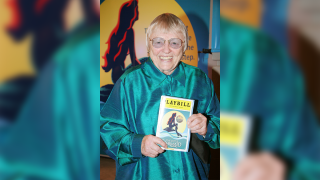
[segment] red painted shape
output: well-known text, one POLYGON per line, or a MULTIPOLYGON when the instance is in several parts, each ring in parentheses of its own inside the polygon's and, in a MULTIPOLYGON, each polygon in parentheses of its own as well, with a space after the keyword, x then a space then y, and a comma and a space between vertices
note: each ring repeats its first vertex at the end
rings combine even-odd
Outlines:
POLYGON ((35 4, 35 10, 36 14, 40 14, 43 10, 46 5, 51 0, 37 0, 35 4))
POLYGON ((114 60, 114 62, 119 55, 120 55, 122 47, 122 45, 120 45, 120 48, 117 54, 115 55, 114 60))
POLYGON ((134 18, 131 19, 129 28, 128 29, 128 30, 132 28, 133 22, 137 16, 137 7, 136 5, 135 10, 134 18))
MULTIPOLYGON (((125 2, 121 5, 120 10, 118 16, 118 20, 117 24, 110 34, 108 39, 106 43, 104 44, 109 44, 109 45, 106 51, 105 52, 104 56, 102 57, 104 60, 104 65, 102 66, 103 68, 107 67, 108 64, 107 59, 107 54, 109 54, 110 49, 110 40, 112 36, 117 35, 118 29, 119 31, 120 22, 121 8, 122 10, 124 6, 128 7, 132 4, 134 0, 132 0, 130 1, 125 2)), ((118 48, 120 45, 120 48, 117 54, 115 55, 113 60, 115 61, 118 56, 120 55, 122 46, 121 44, 126 38, 127 33, 125 32, 124 36, 120 42, 118 44, 118 48)), ((135 7, 134 18, 130 21, 130 25, 128 29, 132 28, 133 22, 134 20, 137 16, 137 7, 135 7)), ((138 60, 136 61, 140 64, 142 63, 138 60)), ((138 0, 135 0, 137 2, 138 4, 138 0)))
MULTIPOLYGON (((103 68, 107 67, 108 63, 106 57, 107 54, 109 54, 110 48, 110 40, 112 36, 116 34, 119 28, 120 20, 120 15, 121 11, 119 11, 118 17, 118 21, 117 24, 110 34, 110 35, 106 43, 107 44, 109 44, 108 48, 105 53, 103 57, 105 63, 104 64, 102 67, 105 67, 103 68)), ((126 2, 122 4, 120 8, 120 10, 125 6, 128 2, 126 2)), ((114 59, 115 61, 115 58, 114 59)))
POLYGON ((8 26, 9 29, 18 29, 21 25, 21 17, 20 8, 17 0, 11 0, 7 1, 7 4, 12 11, 12 19, 8 26))
POLYGON ((120 45, 120 43, 121 45, 123 41, 124 42, 126 38, 127 33, 126 31, 123 38, 118 44, 118 48, 120 45))

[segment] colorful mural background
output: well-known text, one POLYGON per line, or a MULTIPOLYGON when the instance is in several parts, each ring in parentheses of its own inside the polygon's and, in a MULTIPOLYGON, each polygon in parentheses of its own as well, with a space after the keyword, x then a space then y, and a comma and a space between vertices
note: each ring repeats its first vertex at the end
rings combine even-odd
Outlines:
MULTIPOLYGON (((101 2, 100 9, 100 102, 102 107, 112 89, 115 82, 126 69, 145 61, 148 56, 146 45, 146 31, 150 23, 159 15, 163 13, 170 13, 174 14, 180 18, 188 28, 189 42, 188 47, 182 61, 187 64, 198 67, 203 71, 211 78, 208 69, 208 64, 209 54, 199 53, 200 50, 212 48, 212 52, 220 52, 220 0, 161 0, 163 1, 144 0, 134 1, 122 0, 116 1, 106 0, 101 2), (130 22, 125 31, 120 30, 126 22, 130 22), (210 6, 215 6, 212 18, 210 15, 210 6), (124 16, 121 9, 126 9, 128 15, 124 16), (108 57, 115 58, 114 61, 109 63, 108 57), (113 64, 115 66, 106 68, 109 64, 113 64), (134 42, 134 44, 127 45, 131 42, 134 42), (212 46, 209 45, 211 40, 212 46), (121 73, 114 73, 116 71, 121 73), (117 39, 115 36, 119 36, 117 39), (116 48, 113 48, 115 44, 116 48), (117 31, 118 33, 113 33, 117 31)), ((218 169, 219 151, 217 151, 215 160, 211 167, 217 171, 210 171, 210 176, 219 175, 218 169)), ((100 154, 105 154, 106 147, 101 139, 100 142, 100 154)))
MULTIPOLYGON (((119 78, 126 68, 139 64, 138 60, 143 62, 148 57, 146 45, 146 32, 147 28, 153 19, 159 15, 167 12, 175 14, 184 22, 188 29, 189 39, 189 44, 185 55, 182 60, 183 62, 200 68, 208 74, 208 55, 199 53, 200 50, 209 48, 210 5, 210 1, 206 0, 198 1, 189 0, 185 1, 180 0, 174 1, 175 0, 155 1, 142 0, 136 1, 121 0, 117 1, 102 1, 100 8, 101 17, 100 22, 100 76, 101 97, 100 99, 103 103, 106 99, 106 95, 108 95, 112 88, 115 81, 119 78), (130 15, 124 16, 119 15, 121 7, 125 4, 126 10, 133 13, 137 10, 136 16, 131 28, 132 32, 123 33, 127 37, 122 36, 115 40, 111 40, 114 30, 119 30, 123 21, 122 17, 130 18, 130 15), (103 68, 109 62, 105 60, 108 54, 113 54, 114 62, 118 60, 115 59, 121 59, 121 65, 115 62, 113 68, 103 68), (127 53, 120 58, 120 55, 123 54, 123 49, 120 50, 120 46, 127 48, 126 43, 130 43, 130 41, 125 42, 129 38, 134 41, 134 45, 129 45, 134 48, 128 48, 127 53), (119 48, 111 48, 112 43, 116 43, 119 48), (123 71, 118 74, 112 71, 123 71), (134 61, 131 60, 132 57, 137 59, 134 61), (133 37, 129 36, 133 32, 133 37), (121 21, 119 22, 119 16, 121 21)), ((219 29, 219 25, 215 27, 219 29)))

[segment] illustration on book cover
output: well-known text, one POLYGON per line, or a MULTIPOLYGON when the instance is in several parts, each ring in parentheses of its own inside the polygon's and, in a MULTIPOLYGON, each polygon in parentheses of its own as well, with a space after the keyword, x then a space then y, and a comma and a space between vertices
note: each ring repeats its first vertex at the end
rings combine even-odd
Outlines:
POLYGON ((167 96, 162 96, 161 101, 158 120, 157 134, 156 136, 161 138, 168 146, 168 150, 184 151, 188 151, 190 136, 190 131, 187 126, 187 119, 192 115, 193 107, 193 100, 187 99, 178 98, 167 96))

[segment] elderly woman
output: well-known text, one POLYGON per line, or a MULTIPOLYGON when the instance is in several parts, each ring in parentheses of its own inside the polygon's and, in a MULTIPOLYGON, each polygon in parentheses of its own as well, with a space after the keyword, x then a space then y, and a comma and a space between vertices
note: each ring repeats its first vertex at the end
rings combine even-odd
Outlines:
POLYGON ((116 83, 112 92, 101 112, 101 128, 100 133, 108 148, 108 154, 116 160, 117 168, 116 179, 207 179, 210 165, 199 158, 200 154, 196 154, 193 148, 190 148, 188 152, 171 151, 169 150, 165 151, 158 146, 167 147, 166 143, 156 136, 157 121, 161 95, 165 95, 196 100, 195 114, 189 117, 187 121, 188 127, 193 134, 191 142, 201 141, 208 144, 212 148, 219 148, 220 144, 220 106, 213 87, 212 81, 200 69, 186 64, 180 61, 188 45, 188 36, 186 27, 180 19, 172 14, 166 13, 155 18, 148 28, 146 38, 147 47, 151 58, 144 63, 134 67, 126 71, 116 83))

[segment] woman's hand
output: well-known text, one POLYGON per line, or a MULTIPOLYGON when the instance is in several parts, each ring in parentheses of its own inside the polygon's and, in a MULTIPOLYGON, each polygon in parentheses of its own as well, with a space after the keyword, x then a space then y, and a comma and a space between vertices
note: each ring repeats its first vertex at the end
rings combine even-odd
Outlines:
POLYGON ((190 129, 191 133, 198 133, 200 135, 205 136, 207 132, 207 118, 203 115, 200 113, 196 114, 194 114, 189 117, 187 121, 188 128, 190 129))
POLYGON ((164 151, 161 147, 156 144, 158 144, 165 148, 167 148, 167 144, 161 139, 158 137, 151 135, 147 135, 142 139, 141 148, 141 153, 145 156, 151 157, 153 158, 158 156, 159 154, 164 152, 164 151))
POLYGON ((266 152, 261 152, 263 153, 252 154, 244 158, 237 166, 234 173, 234 179, 237 180, 284 180, 285 178, 285 164, 279 159, 270 153, 266 152))

